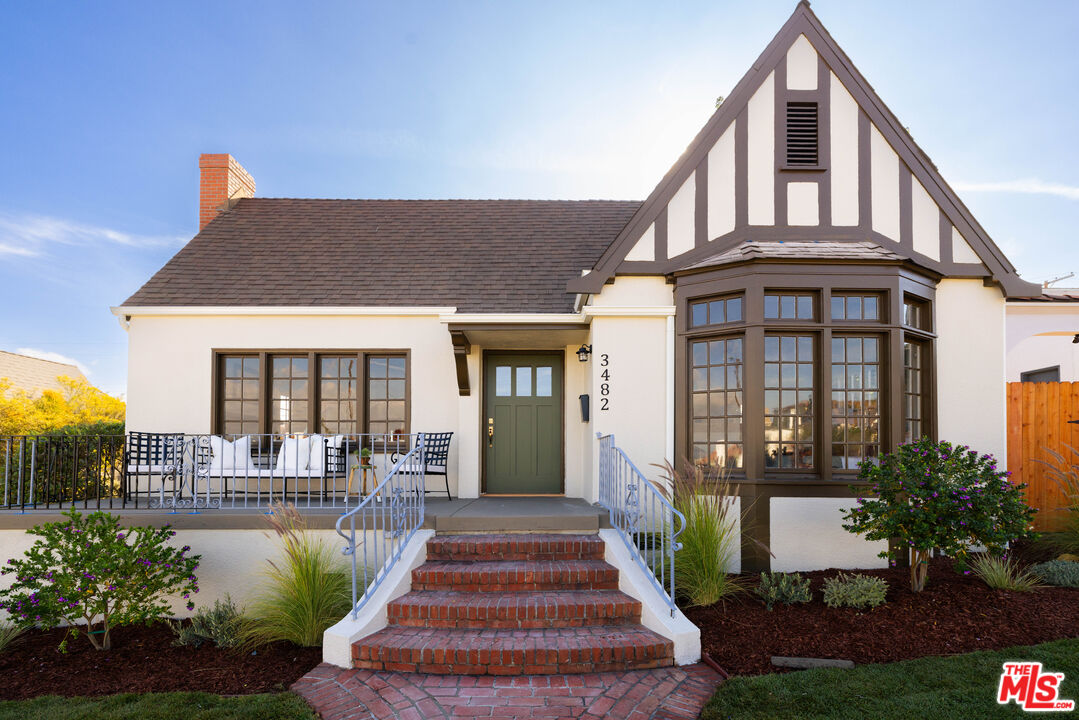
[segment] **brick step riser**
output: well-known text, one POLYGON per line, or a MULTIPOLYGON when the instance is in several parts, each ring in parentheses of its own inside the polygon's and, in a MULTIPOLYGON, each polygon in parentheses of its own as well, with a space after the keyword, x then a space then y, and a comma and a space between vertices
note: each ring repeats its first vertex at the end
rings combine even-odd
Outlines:
POLYGON ((373 647, 362 645, 353 645, 353 663, 356 668, 365 669, 438 674, 489 675, 550 674, 621 671, 669 666, 673 665, 672 649, 669 645, 658 644, 619 648, 588 648, 528 650, 458 650, 439 648, 407 649, 373 647))
POLYGON ((503 597, 493 598, 484 594, 465 603, 448 601, 438 598, 425 598, 419 602, 420 594, 411 593, 388 604, 387 615, 389 624, 410 627, 455 628, 477 629, 487 627, 498 629, 520 629, 639 624, 642 610, 641 604, 612 591, 612 599, 579 600, 570 593, 564 591, 547 595, 543 603, 528 599, 520 604, 506 604, 503 597))
POLYGON ((412 591, 436 591, 443 590, 478 593, 512 592, 553 591, 618 590, 617 580, 593 580, 571 581, 567 580, 494 582, 455 582, 423 581, 413 580, 412 591))
POLYGON ((450 562, 495 562, 499 561, 514 562, 572 561, 591 560, 604 560, 604 553, 602 549, 593 552, 506 552, 502 553, 460 552, 428 551, 427 561, 450 562))
POLYGON ((507 676, 536 675, 549 675, 623 672, 629 670, 646 670, 674 666, 674 659, 667 658, 648 661, 635 661, 630 664, 621 662, 609 663, 568 663, 515 666, 509 665, 429 664, 423 664, 353 660, 354 669, 380 671, 419 673, 432 675, 507 676))

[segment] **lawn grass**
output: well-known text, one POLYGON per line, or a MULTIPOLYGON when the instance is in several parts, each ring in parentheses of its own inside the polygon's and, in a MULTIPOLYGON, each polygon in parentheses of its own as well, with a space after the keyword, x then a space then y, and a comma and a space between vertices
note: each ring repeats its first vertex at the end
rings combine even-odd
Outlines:
MULTIPOLYGON (((701 713, 701 720, 787 718, 842 720, 881 719, 952 720, 958 718, 991 718, 1020 717, 1026 714, 1013 703, 1006 706, 996 705, 995 697, 1003 662, 1007 660, 1041 661, 1046 671, 1063 672, 1065 677, 1060 694, 1061 699, 1079 700, 1079 638, 1001 651, 986 651, 948 657, 930 657, 888 664, 862 665, 851 670, 819 669, 784 674, 733 678, 720 687, 701 713)), ((917 641, 913 639, 896 638, 896 642, 917 641)), ((1053 718, 1054 713, 1036 713, 1053 718)))
POLYGON ((97 698, 45 696, 29 700, 0 702, 0 720, 176 720, 180 718, 187 720, 316 720, 316 716, 299 696, 287 693, 224 697, 205 693, 174 692, 170 693, 126 694, 105 696, 97 698))

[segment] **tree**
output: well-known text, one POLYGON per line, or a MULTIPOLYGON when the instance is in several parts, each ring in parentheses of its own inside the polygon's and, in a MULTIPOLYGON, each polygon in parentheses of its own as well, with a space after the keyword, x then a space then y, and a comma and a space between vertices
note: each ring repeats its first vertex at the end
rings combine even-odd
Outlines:
MULTIPOLYGON (((924 439, 901 446, 893 453, 881 455, 879 465, 865 460, 860 467, 859 479, 870 483, 874 497, 859 497, 855 508, 846 511, 844 528, 853 533, 864 534, 867 540, 888 540, 896 538, 909 549, 911 564, 911 588, 916 592, 923 590, 927 580, 929 554, 935 549, 950 557, 963 559, 971 545, 982 544, 992 553, 1001 554, 1010 542, 1031 535, 1031 524, 1035 511, 1024 503, 1024 485, 1013 485, 991 455, 982 455, 966 447, 924 439)), ((891 549, 880 553, 881 557, 896 559, 891 549)))
POLYGON ((58 378, 62 390, 46 390, 35 396, 21 390, 14 389, 10 381, 0 377, 0 435, 42 434, 47 433, 78 434, 78 429, 93 425, 102 434, 123 434, 123 423, 126 409, 124 402, 101 391, 84 380, 63 376, 58 378))

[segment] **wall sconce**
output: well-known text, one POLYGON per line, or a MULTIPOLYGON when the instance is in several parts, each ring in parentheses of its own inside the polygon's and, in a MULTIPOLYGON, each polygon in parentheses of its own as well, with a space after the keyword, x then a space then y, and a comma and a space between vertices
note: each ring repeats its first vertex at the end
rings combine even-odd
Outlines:
POLYGON ((587 362, 592 352, 592 345, 583 344, 576 352, 578 358, 580 362, 587 362))
MULTIPOLYGON (((1079 333, 1076 333, 1073 338, 1072 343, 1075 344, 1079 344, 1079 333)), ((580 351, 578 351, 579 355, 580 351)))

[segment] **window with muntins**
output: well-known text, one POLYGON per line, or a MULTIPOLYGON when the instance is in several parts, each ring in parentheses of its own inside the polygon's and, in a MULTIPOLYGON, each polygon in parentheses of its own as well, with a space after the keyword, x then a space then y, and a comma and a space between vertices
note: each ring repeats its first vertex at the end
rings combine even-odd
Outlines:
POLYGON ((294 435, 299 434, 348 434, 365 433, 395 435, 408 433, 408 356, 404 353, 353 351, 320 352, 316 351, 245 351, 216 353, 215 362, 217 403, 214 409, 214 432, 232 436, 250 434, 294 435))
POLYGON ((690 325, 694 327, 740 322, 743 320, 743 299, 740 295, 735 297, 717 298, 696 302, 690 304, 690 325))
POLYGON ((712 340, 693 342, 690 347, 692 383, 691 401, 693 458, 695 463, 730 469, 743 468, 743 340, 740 336, 712 340))
POLYGON ((776 469, 811 469, 815 467, 814 399, 815 381, 815 337, 810 335, 769 335, 764 338, 764 413, 765 467, 776 469))
POLYGON ((857 470, 862 460, 876 458, 880 453, 880 380, 881 376, 880 341, 877 337, 833 337, 831 352, 831 411, 832 417, 831 460, 833 469, 857 470))
POLYGON ((682 456, 719 472, 729 471, 748 482, 854 481, 861 463, 874 460, 906 441, 933 434, 931 299, 913 293, 932 292, 931 280, 925 283, 897 268, 895 278, 866 274, 868 289, 849 285, 857 270, 848 273, 831 272, 840 288, 802 286, 811 275, 774 272, 763 287, 759 279, 744 280, 745 272, 716 273, 714 281, 695 273, 684 289, 701 295, 685 297, 676 282, 675 296, 685 321, 678 325, 684 362, 675 370, 681 384, 676 429, 682 456), (715 323, 709 303, 739 297, 741 320, 732 321, 723 307, 725 323, 715 323))

